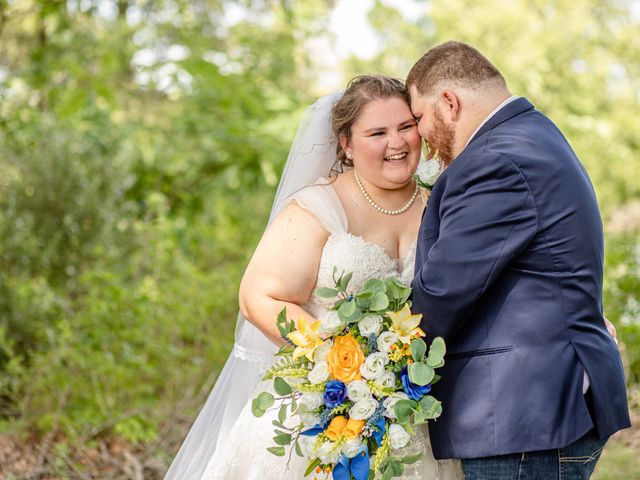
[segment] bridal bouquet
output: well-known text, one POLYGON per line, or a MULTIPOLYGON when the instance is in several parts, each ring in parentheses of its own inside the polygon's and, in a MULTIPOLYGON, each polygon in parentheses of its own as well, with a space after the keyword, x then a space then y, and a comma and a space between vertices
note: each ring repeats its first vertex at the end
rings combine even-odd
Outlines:
POLYGON ((302 457, 304 448, 309 459, 309 465, 305 475, 315 473, 332 473, 335 480, 379 478, 388 479, 402 475, 405 466, 420 459, 421 453, 409 454, 411 444, 416 435, 415 426, 436 418, 442 413, 441 403, 428 393, 439 377, 434 370, 444 365, 445 343, 441 338, 435 338, 429 347, 423 339, 425 335, 419 326, 422 316, 411 314, 409 297, 412 290, 395 278, 368 280, 358 292, 347 290, 352 274, 338 276, 334 268, 335 288, 317 288, 316 296, 336 300, 323 316, 310 325, 303 317, 296 323, 287 320, 285 309, 278 315, 277 324, 282 337, 287 341, 276 355, 280 357, 265 375, 264 380, 272 380, 276 395, 263 391, 253 400, 252 408, 254 416, 262 416, 269 410, 278 411, 277 420, 273 420, 275 446, 267 449, 275 455, 284 456, 289 446, 289 457, 293 452, 302 457))

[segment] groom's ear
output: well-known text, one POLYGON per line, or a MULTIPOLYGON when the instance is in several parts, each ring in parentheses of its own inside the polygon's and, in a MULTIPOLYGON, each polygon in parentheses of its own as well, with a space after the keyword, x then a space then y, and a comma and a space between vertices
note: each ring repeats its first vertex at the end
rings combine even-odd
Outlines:
POLYGON ((445 118, 448 118, 450 121, 455 122, 459 119, 460 103, 458 97, 453 90, 443 90, 441 94, 441 101, 445 111, 445 118))

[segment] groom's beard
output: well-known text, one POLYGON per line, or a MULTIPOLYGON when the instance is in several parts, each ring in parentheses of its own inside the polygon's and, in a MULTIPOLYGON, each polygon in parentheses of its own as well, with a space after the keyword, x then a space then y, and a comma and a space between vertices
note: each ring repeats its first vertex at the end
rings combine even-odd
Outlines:
POLYGON ((443 161, 446 166, 450 165, 454 158, 455 128, 446 124, 442 115, 438 110, 434 111, 432 134, 427 140, 432 154, 437 153, 439 158, 443 161))

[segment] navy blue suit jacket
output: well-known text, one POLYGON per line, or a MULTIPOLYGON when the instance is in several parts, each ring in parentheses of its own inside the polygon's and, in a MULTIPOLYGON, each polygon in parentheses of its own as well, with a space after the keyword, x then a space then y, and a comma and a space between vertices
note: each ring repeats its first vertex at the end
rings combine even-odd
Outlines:
POLYGON ((564 447, 595 427, 602 438, 630 425, 623 370, 617 347, 605 327, 602 313, 603 229, 595 194, 584 168, 557 127, 522 97, 501 108, 476 134, 467 147, 443 173, 433 189, 420 229, 412 300, 414 313, 423 313, 423 326, 428 340, 441 335, 447 343, 446 365, 438 372, 443 377, 433 388, 433 394, 443 402, 443 415, 429 426, 435 458, 472 458, 564 447), (592 421, 583 394, 583 374, 586 370, 590 380, 595 414, 592 421))

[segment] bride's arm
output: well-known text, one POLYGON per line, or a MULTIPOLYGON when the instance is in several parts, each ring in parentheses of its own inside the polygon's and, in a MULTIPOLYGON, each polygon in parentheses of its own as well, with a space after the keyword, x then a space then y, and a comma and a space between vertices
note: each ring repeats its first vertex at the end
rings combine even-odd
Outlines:
POLYGON ((301 315, 310 321, 315 319, 300 307, 309 299, 315 286, 321 254, 329 234, 324 230, 313 216, 296 204, 289 204, 276 218, 264 233, 244 274, 239 291, 239 303, 242 314, 265 334, 270 340, 279 345, 283 343, 275 323, 279 311, 286 306, 288 319, 297 320, 301 315))

